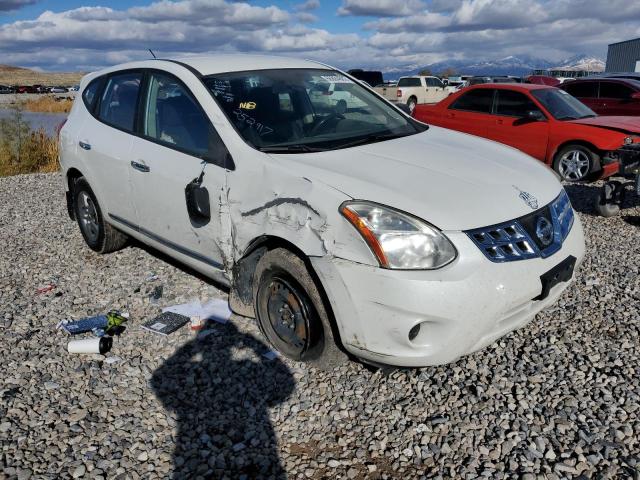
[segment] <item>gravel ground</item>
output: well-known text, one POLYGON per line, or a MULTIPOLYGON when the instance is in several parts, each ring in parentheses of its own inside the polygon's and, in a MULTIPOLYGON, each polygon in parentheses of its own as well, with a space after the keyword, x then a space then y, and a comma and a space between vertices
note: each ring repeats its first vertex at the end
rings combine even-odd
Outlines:
POLYGON ((570 187, 570 194, 586 228, 588 255, 576 281, 555 306, 542 313, 527 327, 454 364, 436 368, 373 372, 353 362, 330 374, 280 359, 268 360, 262 355, 269 350, 253 322, 239 317, 196 336, 186 327, 168 338, 141 331, 140 324, 161 311, 159 307, 195 298, 226 298, 226 292, 139 245, 102 257, 86 249, 76 225, 66 218, 60 175, 48 174, 0 178, 0 432, 0 477, 6 478, 197 478, 422 478, 638 478, 640 470, 640 274, 640 202, 632 198, 621 216, 610 219, 595 217, 589 206, 592 187, 570 187), (130 325, 107 356, 66 354, 67 336, 54 329, 57 321, 104 312, 115 307, 131 313, 130 325), (148 293, 161 284, 165 293, 158 306, 150 302, 148 293), (39 295, 37 289, 54 281, 56 289, 39 295))

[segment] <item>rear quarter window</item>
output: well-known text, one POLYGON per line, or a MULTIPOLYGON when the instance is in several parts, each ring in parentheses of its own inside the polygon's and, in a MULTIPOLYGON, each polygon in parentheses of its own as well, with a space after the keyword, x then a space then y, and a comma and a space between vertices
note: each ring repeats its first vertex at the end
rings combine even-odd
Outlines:
POLYGON ((82 98, 84 103, 88 110, 92 112, 94 107, 100 90, 103 82, 103 78, 97 78, 90 82, 88 86, 84 90, 82 94, 82 98))

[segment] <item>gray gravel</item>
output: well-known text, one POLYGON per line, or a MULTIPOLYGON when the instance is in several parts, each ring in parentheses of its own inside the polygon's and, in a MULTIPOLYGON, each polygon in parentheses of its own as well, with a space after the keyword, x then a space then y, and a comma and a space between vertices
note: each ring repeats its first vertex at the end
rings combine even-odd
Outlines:
POLYGON ((640 207, 633 197, 621 217, 606 219, 593 216, 590 206, 591 186, 569 189, 585 227, 589 254, 577 279, 558 304, 539 315, 532 324, 480 352, 445 367, 374 373, 354 362, 330 374, 280 359, 268 361, 261 355, 270 350, 252 322, 238 317, 197 337, 186 328, 167 338, 142 331, 139 324, 159 313, 161 306, 190 300, 227 297, 217 286, 173 265, 150 250, 135 245, 112 255, 98 256, 85 247, 76 225, 67 219, 59 174, 0 178, 0 420, 0 478, 188 478, 422 478, 638 478, 640 470, 640 273, 640 207), (131 323, 107 356, 67 354, 65 349, 68 338, 54 327, 59 320, 104 312, 112 307, 131 312, 131 323), (160 284, 165 294, 157 306, 149 302, 149 293, 160 284), (37 295, 36 290, 53 281, 56 289, 37 295))

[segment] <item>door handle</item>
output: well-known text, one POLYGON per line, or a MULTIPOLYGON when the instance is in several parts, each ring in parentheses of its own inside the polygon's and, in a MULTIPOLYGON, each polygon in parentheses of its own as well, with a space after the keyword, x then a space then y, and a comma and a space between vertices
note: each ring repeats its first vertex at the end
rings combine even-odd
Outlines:
POLYGON ((453 113, 449 113, 445 116, 448 118, 455 118, 455 114, 453 113))
POLYGON ((91 149, 91 145, 90 144, 85 142, 79 141, 79 145, 82 149, 86 150, 90 150, 91 149))
POLYGON ((146 165, 138 162, 132 161, 130 162, 131 166, 138 171, 146 173, 150 171, 150 168, 146 165))
POLYGON ((496 122, 497 125, 503 125, 503 123, 504 123, 502 119, 497 119, 496 122))

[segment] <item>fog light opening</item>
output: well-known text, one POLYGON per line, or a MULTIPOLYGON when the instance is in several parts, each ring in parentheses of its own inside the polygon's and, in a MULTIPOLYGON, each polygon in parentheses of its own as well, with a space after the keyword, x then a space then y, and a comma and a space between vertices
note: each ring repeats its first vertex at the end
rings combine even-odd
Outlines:
POLYGON ((417 324, 411 328, 408 335, 409 340, 412 341, 417 337, 420 331, 421 325, 419 324, 417 324))

